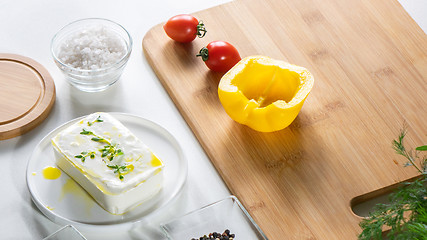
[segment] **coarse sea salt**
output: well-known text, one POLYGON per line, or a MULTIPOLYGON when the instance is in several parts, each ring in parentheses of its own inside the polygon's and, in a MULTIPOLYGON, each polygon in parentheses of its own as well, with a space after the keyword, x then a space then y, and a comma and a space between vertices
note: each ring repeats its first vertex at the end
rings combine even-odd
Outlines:
POLYGON ((64 41, 60 47, 58 54, 58 57, 61 62, 76 69, 89 70, 95 70, 108 67, 120 60, 126 53, 126 45, 123 39, 122 39, 113 31, 101 25, 97 25, 85 28, 84 28, 79 31, 72 34, 67 38, 64 41))

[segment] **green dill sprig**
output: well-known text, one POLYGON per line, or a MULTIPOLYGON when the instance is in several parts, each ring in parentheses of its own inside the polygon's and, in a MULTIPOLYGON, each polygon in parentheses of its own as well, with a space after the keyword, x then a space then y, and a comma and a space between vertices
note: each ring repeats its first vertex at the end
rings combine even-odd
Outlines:
POLYGON ((404 166, 414 166, 422 175, 413 182, 406 182, 394 192, 389 195, 389 203, 385 204, 377 204, 367 218, 361 221, 359 225, 363 229, 358 238, 361 239, 383 239, 384 235, 389 239, 414 239, 427 240, 427 230, 427 160, 426 156, 422 157, 418 156, 420 151, 427 151, 426 145, 415 148, 415 153, 406 150, 403 141, 406 134, 406 129, 404 128, 396 140, 393 140, 393 148, 397 154, 404 156, 408 161, 404 166), (383 233, 385 227, 389 228, 389 232, 383 233))
POLYGON ((88 157, 88 156, 92 159, 96 158, 95 157, 95 152, 86 152, 84 151, 79 154, 81 155, 76 155, 75 158, 77 158, 81 159, 82 162, 85 162, 86 157, 88 157))
POLYGON ((396 153, 404 157, 409 161, 405 163, 405 166, 413 166, 416 170, 422 174, 426 174, 427 172, 427 159, 424 155, 424 158, 420 158, 418 154, 419 151, 427 151, 427 145, 421 146, 420 146, 414 149, 416 150, 415 156, 412 151, 407 151, 405 148, 403 141, 406 134, 406 128, 403 128, 397 140, 393 140, 392 145, 396 153), (416 161, 419 160, 419 162, 416 161))
POLYGON ((385 225, 391 229, 386 234, 388 239, 426 239, 427 233, 427 215, 426 211, 427 207, 427 193, 425 185, 427 182, 425 177, 424 177, 413 182, 406 183, 396 191, 390 194, 388 204, 377 204, 367 218, 361 221, 359 225, 363 230, 358 239, 383 239, 383 232, 385 225))
POLYGON ((88 126, 92 126, 95 122, 103 122, 103 119, 102 121, 101 116, 98 116, 97 119, 93 120, 95 121, 89 122, 88 120, 87 124, 88 126))
POLYGON ((120 181, 121 180, 123 180, 124 176, 122 174, 129 171, 130 170, 126 167, 128 166, 122 165, 123 166, 115 165, 106 165, 110 168, 114 169, 114 173, 118 173, 120 181))

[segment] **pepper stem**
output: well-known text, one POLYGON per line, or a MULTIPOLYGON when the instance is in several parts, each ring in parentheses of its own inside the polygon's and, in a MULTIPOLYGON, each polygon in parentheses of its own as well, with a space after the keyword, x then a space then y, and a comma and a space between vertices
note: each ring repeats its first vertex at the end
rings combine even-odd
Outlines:
POLYGON ((206 35, 207 31, 203 22, 200 20, 197 26, 197 36, 200 38, 204 37, 206 35))
POLYGON ((196 56, 197 57, 202 57, 203 62, 204 61, 207 61, 209 58, 209 52, 207 48, 205 47, 203 47, 196 56))

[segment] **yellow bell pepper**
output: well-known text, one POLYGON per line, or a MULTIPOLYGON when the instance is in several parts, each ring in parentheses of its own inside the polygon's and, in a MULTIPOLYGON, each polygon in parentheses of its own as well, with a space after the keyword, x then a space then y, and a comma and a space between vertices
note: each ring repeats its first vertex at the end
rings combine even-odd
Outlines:
POLYGON ((256 131, 265 132, 271 132, 280 130, 285 128, 291 124, 297 116, 301 109, 305 100, 313 87, 314 79, 310 72, 305 68, 263 56, 251 56, 243 59, 239 62, 221 78, 218 89, 219 98, 226 112, 231 118, 237 122, 248 126, 256 131))

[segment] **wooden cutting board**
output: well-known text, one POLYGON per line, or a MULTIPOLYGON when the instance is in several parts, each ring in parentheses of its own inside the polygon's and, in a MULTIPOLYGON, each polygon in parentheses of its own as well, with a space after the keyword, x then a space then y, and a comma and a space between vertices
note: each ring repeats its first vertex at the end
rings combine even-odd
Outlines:
POLYGON ((166 36, 160 24, 152 28, 146 35, 143 41, 144 52, 150 64, 232 193, 240 199, 270 239, 355 239, 360 231, 358 224, 362 219, 352 212, 351 203, 353 198, 363 199, 363 195, 415 176, 415 169, 401 167, 405 160, 396 155, 391 148, 391 141, 397 137, 404 123, 408 124, 407 147, 412 148, 426 143, 427 99, 426 95, 427 57, 427 36, 396 0, 321 0, 238 0, 193 14, 203 20, 208 30, 207 35, 188 44, 175 43, 166 36), (251 55, 264 55, 283 60, 308 68, 315 77, 314 87, 297 119, 286 129, 273 133, 258 133, 231 120, 223 109, 218 99, 217 86, 222 74, 210 72, 201 60, 194 55, 212 40, 225 40, 235 45, 243 57, 251 55))
POLYGON ((0 140, 12 138, 23 134, 38 126, 49 114, 54 104, 56 95, 54 82, 48 71, 40 64, 34 60, 24 56, 14 54, 0 53, 0 140))

